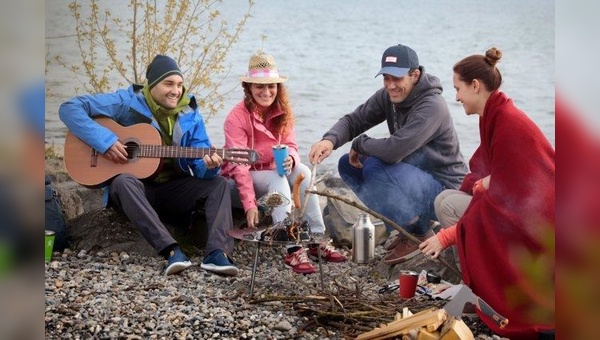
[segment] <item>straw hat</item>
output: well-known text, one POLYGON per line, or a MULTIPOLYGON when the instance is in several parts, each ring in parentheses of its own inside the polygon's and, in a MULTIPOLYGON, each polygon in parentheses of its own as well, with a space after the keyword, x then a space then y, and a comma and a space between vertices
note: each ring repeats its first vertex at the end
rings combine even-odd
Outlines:
POLYGON ((249 59, 248 73, 244 76, 239 78, 241 81, 249 83, 265 84, 280 83, 287 81, 287 77, 280 76, 273 56, 264 53, 260 51, 249 59))

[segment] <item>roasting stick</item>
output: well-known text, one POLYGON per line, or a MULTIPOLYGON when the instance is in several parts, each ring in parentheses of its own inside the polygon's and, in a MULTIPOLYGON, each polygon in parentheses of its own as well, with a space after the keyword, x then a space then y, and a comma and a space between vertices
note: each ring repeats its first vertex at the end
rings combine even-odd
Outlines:
MULTIPOLYGON (((314 185, 316 177, 316 168, 317 164, 313 164, 311 171, 311 180, 307 189, 307 191, 312 189, 314 185)), ((300 216, 304 216, 304 213, 311 193, 305 192, 305 195, 304 202, 301 208, 300 215, 300 216)))

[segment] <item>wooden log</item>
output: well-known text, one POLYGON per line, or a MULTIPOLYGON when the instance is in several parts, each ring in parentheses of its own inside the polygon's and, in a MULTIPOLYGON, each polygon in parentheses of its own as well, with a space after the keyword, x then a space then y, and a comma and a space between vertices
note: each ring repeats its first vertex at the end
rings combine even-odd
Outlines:
POLYGON ((419 328, 415 328, 402 335, 402 340, 417 340, 417 336, 419 331, 419 328))
POLYGON ((419 313, 406 318, 388 323, 385 327, 375 329, 371 331, 360 334, 357 338, 358 340, 369 339, 383 339, 408 333, 412 329, 426 326, 433 323, 442 322, 446 319, 447 315, 443 309, 436 309, 423 313, 419 313))
POLYGON ((430 332, 427 330, 423 328, 421 328, 417 336, 417 340, 440 340, 440 333, 436 331, 434 332, 430 332))
POLYGON ((441 340, 474 340, 474 337, 469 327, 462 320, 458 320, 453 317, 449 317, 444 323, 440 332, 441 336, 441 340))
POLYGON ((426 330, 429 332, 433 332, 437 331, 438 328, 442 325, 445 320, 441 320, 443 321, 436 322, 431 324, 429 324, 426 326, 426 330))

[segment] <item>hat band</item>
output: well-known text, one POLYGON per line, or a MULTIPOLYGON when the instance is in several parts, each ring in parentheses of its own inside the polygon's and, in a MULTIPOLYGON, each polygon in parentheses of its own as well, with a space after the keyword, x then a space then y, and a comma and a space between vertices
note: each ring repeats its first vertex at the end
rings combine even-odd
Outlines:
POLYGON ((249 77, 252 78, 279 78, 279 74, 277 70, 265 69, 259 69, 255 70, 249 71, 249 77))

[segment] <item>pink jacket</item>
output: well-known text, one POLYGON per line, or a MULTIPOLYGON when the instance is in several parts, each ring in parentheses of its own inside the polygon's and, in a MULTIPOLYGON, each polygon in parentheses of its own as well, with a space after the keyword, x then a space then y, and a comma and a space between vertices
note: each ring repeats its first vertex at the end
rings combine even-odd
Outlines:
POLYGON ((259 153, 259 158, 257 162, 251 166, 226 162, 222 168, 222 175, 235 180, 245 212, 257 206, 253 183, 249 171, 262 170, 274 170, 275 166, 272 151, 272 146, 280 143, 288 146, 290 156, 294 158, 294 165, 299 164, 300 160, 294 130, 279 141, 279 134, 270 130, 272 118, 282 114, 282 112, 275 112, 270 115, 266 122, 261 122, 257 113, 250 113, 245 106, 243 100, 231 110, 224 123, 225 148, 250 148, 255 150, 259 153))

